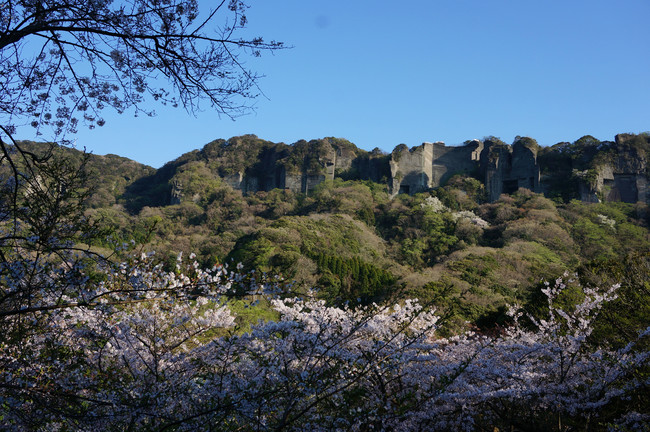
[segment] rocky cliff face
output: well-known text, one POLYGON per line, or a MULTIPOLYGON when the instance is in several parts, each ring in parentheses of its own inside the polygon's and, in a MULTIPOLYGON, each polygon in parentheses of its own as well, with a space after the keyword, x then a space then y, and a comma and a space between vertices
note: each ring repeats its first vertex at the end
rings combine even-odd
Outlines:
POLYGON ((495 201, 504 193, 512 193, 521 188, 567 199, 579 198, 585 201, 599 201, 650 202, 650 187, 648 160, 650 138, 644 135, 617 135, 615 142, 601 142, 592 137, 584 137, 574 143, 563 143, 541 149, 533 138, 518 137, 509 145, 494 137, 469 141, 460 146, 447 146, 442 142, 426 143, 410 149, 404 144, 398 145, 389 156, 377 149, 367 153, 344 139, 328 138, 309 141, 302 140, 290 145, 261 140, 252 134, 227 140, 217 140, 168 164, 152 177, 167 184, 168 196, 166 203, 177 204, 183 201, 199 199, 201 191, 187 183, 200 176, 218 179, 243 193, 284 189, 307 194, 324 181, 337 177, 347 180, 369 180, 386 184, 391 194, 423 192, 444 185, 453 175, 460 174, 474 177, 484 182, 489 201, 495 201))
POLYGON ((650 135, 619 134, 613 142, 601 142, 587 135, 574 143, 561 143, 544 150, 544 157, 540 160, 540 148, 534 139, 527 137, 517 137, 512 145, 508 145, 496 138, 488 138, 483 141, 474 140, 457 147, 446 147, 443 142, 427 143, 411 149, 404 145, 397 146, 390 159, 391 179, 389 187, 393 195, 400 193, 416 193, 441 186, 454 174, 470 175, 483 181, 489 201, 495 201, 504 193, 510 194, 521 188, 561 196, 566 199, 577 198, 587 202, 616 201, 631 203, 642 202, 650 204, 650 167, 648 163, 650 152, 650 135))
MULTIPOLYGON (((345 140, 330 138, 308 141, 301 140, 291 145, 261 140, 252 134, 227 140, 217 140, 208 144, 200 151, 188 153, 172 164, 177 165, 176 174, 183 165, 200 163, 216 176, 236 190, 246 193, 276 189, 286 189, 299 193, 308 193, 325 180, 344 175, 355 169, 364 158, 368 159, 367 153, 345 140)), ((170 180, 172 201, 177 203, 182 192, 175 174, 170 180)), ((359 174, 370 174, 363 172, 359 174)))
POLYGON ((485 141, 483 155, 481 159, 482 164, 480 171, 485 177, 485 183, 489 201, 496 201, 502 193, 510 194, 521 188, 528 189, 535 192, 540 192, 540 170, 537 160, 538 145, 533 139, 526 137, 521 138, 517 137, 512 147, 492 138, 485 141))
POLYGON ((393 151, 390 163, 392 179, 390 187, 392 194, 420 192, 443 185, 452 176, 458 174, 474 176, 484 181, 490 202, 498 199, 502 193, 512 193, 521 187, 539 192, 539 168, 537 164, 537 143, 529 138, 519 138, 512 147, 495 139, 488 139, 483 142, 476 140, 466 142, 463 146, 447 147, 441 142, 423 144, 410 150, 405 146, 399 146, 393 151))
POLYGON ((601 153, 592 159, 592 168, 585 170, 576 170, 576 174, 580 180, 580 200, 588 202, 611 201, 620 201, 630 203, 642 202, 650 203, 650 186, 647 148, 637 136, 629 134, 620 134, 615 137, 615 143, 606 143, 601 149, 601 153))

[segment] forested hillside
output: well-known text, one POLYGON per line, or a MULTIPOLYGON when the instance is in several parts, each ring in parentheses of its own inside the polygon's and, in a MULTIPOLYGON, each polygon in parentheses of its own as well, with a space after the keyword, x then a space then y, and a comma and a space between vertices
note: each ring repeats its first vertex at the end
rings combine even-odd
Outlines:
MULTIPOLYGON (((563 177, 575 159, 583 171, 603 160, 616 158, 611 148, 586 138, 542 150, 541 156, 558 168, 549 173, 551 187, 546 196, 523 189, 487 203, 484 184, 473 176, 455 175, 442 187, 424 193, 390 196, 386 184, 363 180, 345 180, 339 175, 318 185, 307 194, 280 189, 243 193, 224 182, 223 174, 243 170, 265 152, 281 153, 286 166, 313 162, 321 147, 320 141, 300 142, 292 146, 270 143, 249 135, 228 146, 223 140, 209 144, 201 150, 189 153, 157 170, 115 156, 90 156, 86 165, 93 191, 87 202, 87 214, 110 231, 112 238, 94 245, 102 249, 120 242, 132 242, 172 265, 178 253, 195 253, 204 267, 219 263, 242 264, 244 269, 278 275, 292 284, 293 293, 312 293, 332 304, 365 303, 414 297, 432 303, 449 315, 448 328, 458 330, 467 322, 487 328, 504 320, 505 305, 535 302, 543 281, 578 272, 584 282, 597 283, 648 271, 649 229, 650 212, 646 203, 586 203, 576 200, 563 177), (174 185, 183 184, 177 204, 169 204, 174 185)), ((328 139, 358 156, 365 152, 343 140, 328 139)), ((81 161, 81 152, 64 150, 76 160, 81 161)), ((381 152, 375 151, 372 157, 381 158, 381 152)), ((649 289, 643 283, 635 289, 649 289)))
MULTIPOLYGON (((224 142, 185 155, 157 170, 114 155, 96 156, 56 146, 24 142, 1 171, 0 322, 5 339, 0 341, 0 425, 19 430, 57 429, 119 430, 129 427, 145 430, 547 430, 628 431, 647 430, 650 293, 650 245, 648 204, 618 202, 586 203, 575 199, 562 181, 542 194, 524 188, 488 201, 484 183, 471 175, 452 175, 443 186, 416 194, 390 194, 386 183, 359 178, 363 170, 387 160, 381 152, 364 153, 342 140, 302 142, 294 146, 271 144, 250 136, 236 141, 238 151, 247 148, 259 157, 231 155, 224 142), (233 187, 219 167, 254 163, 262 154, 283 155, 273 164, 317 171, 324 168, 319 152, 334 143, 363 161, 299 193, 287 188, 249 191, 233 187)), ((540 153, 560 160, 579 184, 584 171, 616 192, 596 163, 598 151, 584 160, 584 141, 540 153)), ((618 155, 606 144, 608 165, 618 155)))

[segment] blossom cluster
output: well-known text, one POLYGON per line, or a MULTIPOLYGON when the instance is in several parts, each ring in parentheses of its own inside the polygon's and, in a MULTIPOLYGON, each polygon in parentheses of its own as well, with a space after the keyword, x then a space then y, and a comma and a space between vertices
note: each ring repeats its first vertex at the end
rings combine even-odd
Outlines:
POLYGON ((460 220, 466 220, 472 224, 481 228, 485 228, 489 227, 489 223, 471 211, 465 210, 454 212, 443 204, 438 197, 428 196, 420 206, 424 209, 429 209, 436 213, 450 213, 453 220, 456 222, 460 220))
POLYGON ((597 216, 597 220, 599 224, 607 226, 615 230, 616 228, 616 221, 603 214, 598 214, 597 216))
MULTIPOLYGON (((0 343, 0 423, 3 429, 24 430, 309 430, 514 430, 533 423, 545 430, 562 430, 584 424, 588 430, 644 427, 648 420, 648 403, 639 398, 648 387, 648 352, 638 347, 636 340, 617 352, 589 344, 593 320, 604 303, 615 298, 617 286, 604 290, 585 288, 583 301, 569 311, 557 306, 557 298, 567 286, 562 278, 545 287, 549 314, 543 319, 529 317, 522 311, 512 308, 513 326, 496 335, 467 333, 443 339, 435 332, 441 318, 412 299, 391 306, 333 307, 320 300, 275 297, 278 287, 220 266, 203 271, 195 261, 185 265, 182 258, 171 272, 143 256, 105 272, 94 284, 84 280, 83 302, 64 299, 63 307, 20 313, 20 326, 15 319, 0 321, 6 336, 0 343), (236 320, 223 299, 232 294, 267 296, 280 319, 255 325, 247 332, 237 331, 236 320)), ((650 328, 638 335, 647 339, 650 328)), ((87 277, 77 268, 76 277, 87 277)))

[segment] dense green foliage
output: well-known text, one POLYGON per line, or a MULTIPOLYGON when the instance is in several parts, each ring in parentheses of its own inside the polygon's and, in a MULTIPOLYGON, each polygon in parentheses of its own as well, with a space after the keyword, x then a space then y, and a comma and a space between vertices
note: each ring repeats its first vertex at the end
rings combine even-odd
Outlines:
MULTIPOLYGON (((325 144, 322 140, 295 143, 295 151, 283 153, 290 146, 269 143, 251 135, 235 139, 215 141, 164 166, 157 171, 122 158, 90 156, 87 165, 90 173, 99 176, 86 213, 111 233, 106 242, 96 241, 95 248, 132 240, 171 262, 179 251, 196 253, 202 265, 242 262, 244 269, 276 274, 294 283, 294 293, 312 293, 332 303, 381 301, 389 297, 415 296, 424 302, 433 302, 448 318, 448 330, 457 329, 469 322, 487 328, 503 322, 505 306, 512 303, 536 305, 542 280, 553 279, 567 272, 576 273, 585 285, 625 281, 632 263, 646 263, 633 268, 640 275, 647 275, 647 262, 634 258, 650 249, 647 204, 606 203, 591 204, 573 200, 566 188, 551 188, 549 198, 522 189, 493 203, 485 202, 484 184, 471 177, 453 176, 445 186, 427 193, 390 198, 385 185, 367 180, 342 180, 355 177, 353 170, 320 184, 306 196, 284 189, 244 193, 232 188, 223 177, 242 169, 264 169, 249 164, 271 148, 274 156, 282 155, 286 169, 319 169, 313 158, 325 144), (181 202, 170 205, 170 192, 175 184, 183 186, 181 202)), ((540 157, 555 160, 559 171, 587 168, 608 155, 606 147, 589 136, 576 142, 540 150, 540 157)), ((648 307, 647 285, 639 275, 634 282, 622 285, 620 301, 611 305, 620 309, 634 301, 642 312, 648 307)), ((327 144, 351 152, 362 152, 344 140, 327 139, 327 144)), ((647 151, 642 143, 632 140, 625 144, 647 151)), ((644 315, 636 314, 629 318, 642 322, 644 315)))
POLYGON ((395 277, 389 272, 361 260, 357 257, 346 259, 320 252, 310 257, 316 261, 319 271, 322 275, 319 285, 327 288, 326 296, 337 301, 344 299, 354 300, 355 294, 359 300, 365 300, 375 298, 387 293, 388 289, 395 283, 395 277))

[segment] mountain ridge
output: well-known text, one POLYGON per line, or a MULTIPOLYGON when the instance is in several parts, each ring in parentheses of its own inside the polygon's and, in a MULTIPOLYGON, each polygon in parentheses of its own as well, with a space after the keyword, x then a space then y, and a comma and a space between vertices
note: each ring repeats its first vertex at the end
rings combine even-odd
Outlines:
MULTIPOLYGON (((199 201, 202 193, 191 184, 200 176, 217 179, 244 193, 282 189, 308 194, 324 181, 339 178, 345 180, 366 180, 385 185, 390 195, 422 192, 443 186, 453 175, 464 175, 476 178, 485 185, 487 201, 494 202, 504 193, 511 193, 523 188, 563 200, 578 199, 587 202, 614 201, 650 203, 650 134, 618 134, 613 141, 600 141, 587 135, 572 143, 562 142, 550 147, 540 147, 533 138, 517 136, 510 146, 496 137, 467 141, 461 146, 445 146, 443 142, 427 143, 410 148, 401 143, 389 154, 376 148, 371 151, 360 149, 348 140, 330 137, 286 144, 263 140, 252 134, 212 141, 201 148, 185 153, 157 169, 117 155, 90 155, 91 167, 108 179, 110 186, 100 186, 94 207, 109 205, 112 195, 115 203, 123 203, 129 211, 137 213, 145 206, 161 206, 180 203, 185 200, 199 201)), ((37 144, 32 142, 22 142, 30 147, 37 144)))
MULTIPOLYGON (((509 167, 500 174, 513 174, 512 162, 521 159, 530 164, 535 149, 541 192, 523 188, 504 191, 497 200, 488 199, 489 186, 480 172, 450 173, 437 187, 394 194, 388 181, 392 180, 391 161, 418 174, 424 150, 441 151, 447 149, 439 144, 397 148, 392 154, 359 150, 347 141, 321 140, 304 141, 295 146, 270 142, 251 136, 216 141, 201 149, 187 153, 157 170, 120 157, 90 155, 86 164, 95 191, 88 201, 87 216, 107 227, 112 237, 93 246, 110 253, 112 245, 130 244, 132 239, 143 250, 156 251, 158 258, 173 268, 178 252, 194 252, 202 265, 241 262, 246 270, 254 269, 293 280, 299 293, 316 287, 315 295, 332 303, 351 301, 373 302, 396 294, 435 302, 440 310, 455 314, 450 326, 463 326, 466 321, 475 323, 499 320, 506 304, 527 303, 539 290, 541 279, 553 279, 567 272, 579 272, 593 284, 613 283, 610 275, 644 274, 650 248, 650 207, 643 201, 629 203, 615 181, 637 187, 647 178, 647 136, 620 136, 613 142, 601 142, 587 136, 573 143, 561 143, 549 148, 538 148, 532 139, 518 138, 518 151, 490 136, 489 151, 477 151, 473 163, 509 167), (252 177, 264 175, 265 164, 280 168, 290 175, 322 175, 333 168, 334 175, 316 184, 305 193, 286 188, 242 191, 229 184, 226 177, 242 169, 252 177), (347 150, 349 166, 339 160, 328 167, 326 163, 335 144, 347 150), (364 179, 363 173, 374 165, 381 167, 386 177, 380 182, 364 179), (172 204, 174 185, 181 185, 176 202, 172 204), (592 193, 602 202, 588 201, 592 193)), ((443 167, 432 165, 430 172, 442 179, 443 167)), ((84 155, 76 150, 61 149, 79 160, 84 155)), ((423 177, 414 175, 412 185, 426 185, 423 177)), ((460 153, 481 145, 471 141, 460 153)))
MULTIPOLYGON (((589 202, 608 201, 640 202, 650 203, 648 156, 650 148, 650 135, 618 134, 613 141, 599 141, 590 136, 583 137, 573 143, 559 143, 550 147, 539 147, 534 139, 527 137, 517 137, 511 146, 494 137, 469 141, 460 146, 446 146, 441 142, 427 143, 411 148, 401 144, 388 154, 376 149, 368 152, 341 138, 326 138, 307 141, 301 140, 291 145, 266 141, 251 135, 216 140, 165 164, 159 171, 168 182, 169 204, 177 204, 186 199, 197 199, 196 192, 189 194, 183 189, 189 187, 176 174, 183 165, 204 163, 206 169, 233 188, 244 193, 284 189, 307 194, 324 181, 339 178, 346 180, 367 180, 386 185, 390 194, 423 192, 443 185, 455 174, 467 175, 479 179, 487 188, 487 201, 496 201, 502 193, 512 193, 521 187, 550 196, 560 197, 565 200, 575 198, 589 202)), ((159 200, 157 206, 166 204, 159 200)))

